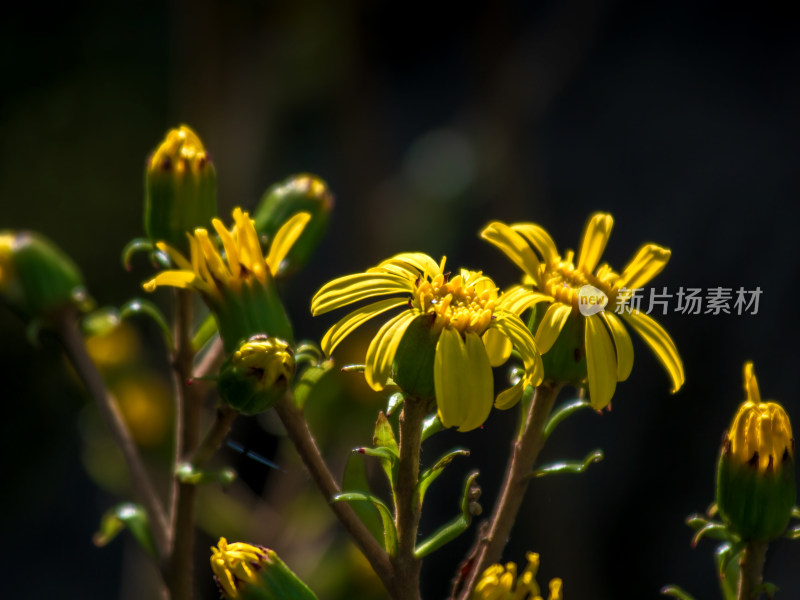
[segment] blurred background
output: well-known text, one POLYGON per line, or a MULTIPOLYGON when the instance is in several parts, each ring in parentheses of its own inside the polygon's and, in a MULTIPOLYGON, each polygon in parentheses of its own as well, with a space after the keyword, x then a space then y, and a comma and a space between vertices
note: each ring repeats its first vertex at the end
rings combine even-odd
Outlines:
MULTIPOLYGON (((562 576, 568 599, 656 598, 661 585, 677 582, 699 598, 718 598, 710 540, 692 550, 684 518, 712 502, 718 443, 742 397, 741 364, 754 359, 763 396, 781 400, 800 428, 800 400, 796 394, 799 279, 797 261, 800 135, 800 24, 787 4, 774 1, 743 6, 676 1, 461 3, 451 9, 428 3, 197 1, 14 5, 0 22, 0 228, 41 230, 77 260, 99 305, 119 305, 138 294, 151 269, 142 258, 128 274, 120 266, 119 251, 128 240, 141 234, 143 162, 169 128, 185 122, 198 132, 216 163, 223 220, 237 204, 251 209, 268 185, 295 172, 314 172, 328 181, 337 198, 332 227, 310 266, 284 290, 298 336, 318 340, 336 316, 311 319, 307 309, 314 290, 335 276, 364 269, 401 250, 448 256, 448 265, 484 269, 502 286, 516 281, 517 270, 476 234, 488 220, 533 221, 546 227, 561 249, 576 247, 586 217, 596 209, 613 213, 617 222, 604 258, 620 269, 641 243, 652 241, 673 249, 672 259, 655 286, 762 289, 758 315, 687 315, 674 312, 659 318, 681 350, 688 381, 675 397, 655 358, 637 340, 634 374, 617 389, 610 414, 583 413, 567 421, 550 440, 541 460, 575 459, 601 447, 607 458, 583 475, 546 478, 532 485, 504 558, 522 563, 527 549, 542 553, 541 581, 562 576)), ((145 598, 152 594, 141 555, 125 534, 100 550, 90 540, 102 513, 127 496, 124 471, 52 338, 34 348, 10 311, 0 311, 3 418, 0 422, 3 586, 10 597, 145 598)), ((230 439, 277 464, 276 470, 226 447, 217 462, 238 469, 240 482, 228 492, 203 488, 198 546, 198 598, 215 598, 206 549, 220 535, 271 546, 324 598, 382 598, 376 581, 343 538, 269 415, 239 421, 230 439)), ((458 444, 473 454, 453 464, 428 495, 422 528, 428 533, 456 514, 461 481, 476 466, 487 513, 496 497, 515 414, 494 412, 483 428, 467 435, 445 432, 424 447, 425 461, 458 444)), ((335 374, 309 404, 309 417, 332 466, 340 473, 350 448, 370 442, 375 411, 385 402, 356 376, 335 374)), ((128 403, 143 425, 145 456, 156 466, 168 458, 169 401, 158 402, 166 358, 154 326, 138 321, 128 341, 154 388, 128 403)), ((428 560, 423 573, 425 598, 444 598, 460 560, 474 540, 474 528, 428 560)), ((774 543, 767 559, 766 578, 778 584, 783 598, 800 597, 800 544, 774 543)), ((340 361, 360 360, 370 331, 344 344, 340 361)))

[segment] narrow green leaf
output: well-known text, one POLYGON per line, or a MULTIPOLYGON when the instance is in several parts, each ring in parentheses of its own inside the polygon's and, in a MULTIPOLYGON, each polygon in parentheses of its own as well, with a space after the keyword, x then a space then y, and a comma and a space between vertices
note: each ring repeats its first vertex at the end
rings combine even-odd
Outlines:
POLYGON ((378 498, 374 495, 355 492, 348 492, 339 494, 333 497, 331 501, 344 501, 348 502, 361 501, 370 502, 374 507, 378 509, 383 525, 384 541, 384 546, 388 554, 392 557, 396 555, 397 549, 397 534, 391 512, 387 506, 378 498))
POLYGON ((589 465, 601 461, 604 456, 602 451, 598 449, 591 452, 581 461, 563 461, 544 466, 532 472, 531 477, 540 477, 549 475, 565 473, 570 474, 577 474, 581 473, 587 469, 589 465))
POLYGON ((676 598, 680 600, 695 600, 693 596, 692 596, 681 588, 672 584, 661 589, 661 594, 666 596, 670 596, 676 598))
POLYGON ((560 423, 573 414, 586 408, 591 408, 591 405, 588 401, 581 399, 565 402, 555 409, 549 418, 544 430, 544 439, 546 440, 560 423))
POLYGON ((365 370, 365 365, 361 364, 349 364, 351 365, 346 365, 341 368, 341 372, 348 373, 363 373, 365 370))
POLYGON ((121 258, 123 267, 128 271, 132 270, 131 260, 134 255, 141 252, 152 252, 155 247, 151 240, 144 238, 135 238, 126 244, 123 249, 121 258))
POLYGON ((196 352, 200 351, 214 336, 218 332, 217 324, 212 314, 209 314, 200 325, 195 332, 191 342, 193 350, 196 352))
POLYGON ((132 299, 123 305, 120 310, 120 319, 126 319, 134 315, 144 314, 149 317, 158 325, 162 332, 166 344, 170 352, 174 351, 174 342, 172 333, 165 317, 158 307, 152 301, 141 299, 132 299))
POLYGON ((396 456, 399 455, 399 449, 391 424, 383 411, 381 411, 378 416, 373 437, 373 445, 377 447, 385 447, 392 451, 396 456))
POLYGON ((481 508, 477 501, 480 491, 475 482, 479 472, 475 471, 469 474, 465 481, 461 501, 461 514, 454 519, 437 530, 433 534, 416 546, 414 554, 416 559, 421 559, 454 539, 465 531, 471 523, 473 517, 480 514, 481 508))
MULTIPOLYGON (((351 455, 347 460, 342 481, 342 489, 346 492, 360 492, 368 495, 371 491, 368 484, 364 462, 358 457, 351 455)), ((361 521, 378 541, 383 545, 383 530, 381 517, 377 508, 370 503, 358 502, 353 504, 353 509, 361 521)))
POLYGON ((739 566, 737 560, 732 560, 739 554, 733 550, 734 545, 727 543, 723 543, 716 549, 714 557, 721 591, 724 600, 737 600, 738 592, 739 566))
POLYGON ((691 543, 692 547, 696 547, 700 540, 705 537, 722 541, 731 542, 736 541, 736 537, 728 528, 724 523, 711 521, 697 531, 693 537, 691 543))
POLYGON ((93 535, 93 543, 99 547, 105 546, 118 535, 126 526, 136 540, 151 557, 156 558, 157 554, 156 547, 149 526, 148 515, 142 506, 132 503, 122 503, 110 509, 102 516, 99 530, 93 535))
POLYGON ((386 412, 387 416, 391 416, 398 408, 402 407, 403 403, 405 399, 405 394, 401 392, 397 392, 389 396, 386 412))
POLYGON ((470 452, 464 449, 455 449, 448 452, 439 459, 433 466, 422 473, 417 484, 415 494, 416 501, 421 508, 424 499, 424 496, 428 488, 439 476, 447 465, 457 456, 469 456, 470 452))
POLYGON ((331 369, 334 364, 330 361, 324 361, 321 365, 308 367, 295 380, 293 391, 295 405, 299 408, 302 409, 315 387, 319 382, 331 369))
POLYGON ((209 471, 195 469, 189 462, 185 462, 178 465, 175 471, 176 476, 180 482, 193 485, 199 485, 209 483, 219 483, 223 488, 227 488, 236 478, 235 471, 229 468, 224 468, 219 470, 209 471))
POLYGON ((439 418, 437 412, 425 418, 423 422, 422 437, 423 442, 436 433, 443 430, 444 427, 439 418))

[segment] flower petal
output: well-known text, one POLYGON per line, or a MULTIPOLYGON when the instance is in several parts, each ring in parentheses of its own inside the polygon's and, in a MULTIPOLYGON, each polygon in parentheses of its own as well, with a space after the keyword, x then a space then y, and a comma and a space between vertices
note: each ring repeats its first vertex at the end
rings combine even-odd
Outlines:
POLYGON ((240 259, 243 266, 263 281, 266 266, 258 235, 255 229, 254 224, 248 213, 242 211, 240 207, 236 207, 233 212, 233 216, 236 227, 236 237, 240 254, 240 259))
POLYGON ((672 383, 671 393, 677 392, 683 384, 685 380, 684 368, 676 347, 669 335, 655 320, 640 312, 627 313, 623 312, 621 316, 625 319, 642 338, 651 349, 664 367, 671 379, 672 383))
POLYGON ((500 296, 497 306, 505 309, 518 315, 520 315, 536 304, 542 302, 553 302, 554 298, 540 293, 523 286, 517 285, 510 288, 500 296))
POLYGON ((521 235, 502 222, 493 221, 481 231, 481 237, 494 245, 504 253, 510 259, 541 288, 541 283, 539 271, 540 261, 527 242, 521 235))
POLYGON ((616 376, 617 368, 615 356, 615 350, 611 338, 602 321, 596 314, 585 318, 585 327, 584 342, 586 350, 587 368, 587 373, 590 401, 592 408, 599 410, 608 405, 614 393, 617 380, 616 376))
POLYGON ((216 244, 212 242, 205 229, 199 228, 195 230, 195 236, 202 256, 199 262, 203 263, 203 257, 209 270, 215 279, 226 284, 231 280, 232 276, 220 255, 216 244))
POLYGON ((496 310, 492 326, 502 332, 511 340, 513 345, 518 351, 523 361, 526 372, 526 378, 531 385, 539 385, 543 379, 544 373, 541 354, 532 334, 518 316, 504 310, 496 310))
POLYGON ((194 270, 192 266, 180 252, 174 248, 163 242, 157 242, 156 245, 159 250, 167 254, 172 261, 179 270, 185 270, 192 271, 194 270))
POLYGON ((370 297, 390 294, 411 293, 413 289, 413 282, 398 276, 378 273, 359 273, 341 277, 325 284, 312 298, 311 311, 315 316, 370 297))
POLYGON ((373 339, 368 348, 365 361, 365 378, 369 386, 378 391, 382 390, 391 373, 392 365, 397 348, 408 326, 418 315, 412 311, 408 310, 401 313, 384 324, 373 339))
POLYGON ((482 337, 483 342, 492 367, 496 367, 505 363, 508 359, 511 353, 513 346, 511 340, 499 330, 495 328, 489 328, 484 333, 482 337))
POLYGON ((194 287, 196 276, 194 272, 185 270, 168 270, 160 273, 150 280, 144 283, 143 287, 146 291, 150 292, 154 291, 157 287, 168 286, 185 289, 194 287))
POLYGON ((398 267, 403 270, 416 277, 420 275, 428 275, 432 277, 439 273, 439 264, 429 256, 423 253, 402 253, 383 261, 377 266, 368 271, 374 271, 387 270, 391 272, 398 272, 390 267, 398 267))
POLYGON ((666 265, 671 255, 671 251, 654 244, 647 244, 640 248, 636 255, 625 267, 619 278, 615 284, 615 288, 637 289, 645 285, 659 273, 666 265))
POLYGON ((213 226, 220 238, 224 247, 228 266, 234 278, 239 278, 241 271, 241 260, 236 242, 233 236, 224 225, 221 220, 215 218, 211 220, 213 226))
POLYGON ((607 312, 599 313, 600 314, 611 333, 616 351, 617 371, 617 381, 625 381, 629 376, 632 369, 634 356, 631 338, 623 324, 615 314, 607 312))
POLYGON ((530 244, 538 254, 541 260, 547 264, 551 264, 559 261, 559 255, 555 244, 550 235, 541 227, 537 225, 529 223, 518 223, 509 226, 515 231, 521 234, 530 244))
POLYGON ((466 334, 466 341, 462 340, 461 335, 453 329, 444 328, 438 342, 434 362, 434 379, 439 417, 445 427, 458 427, 459 431, 468 431, 476 428, 483 424, 491 411, 493 396, 493 375, 484 346, 477 334, 470 332, 466 334))
POLYGON ((516 405, 522 397, 524 389, 529 384, 525 378, 521 378, 516 384, 500 393, 495 400, 494 405, 497 409, 504 410, 508 409, 516 405))
POLYGON ((549 306, 542 319, 537 329, 535 340, 540 352, 547 353, 551 348, 555 342, 564 326, 572 311, 572 306, 558 302, 554 302, 549 306))
POLYGON ((597 265, 608 241, 613 224, 613 216, 603 213, 596 213, 589 218, 586 224, 580 248, 580 253, 577 266, 577 269, 586 273, 592 272, 597 265))
POLYGON ((370 319, 393 308, 407 304, 407 300, 403 299, 386 299, 362 307, 348 314, 329 329, 324 336, 321 342, 321 348, 329 357, 338 344, 358 327, 370 319))
POLYGON ((272 274, 278 273, 281 264, 297 240, 301 235, 311 218, 310 212, 299 212, 293 216, 280 227, 271 241, 268 255, 265 261, 272 274))

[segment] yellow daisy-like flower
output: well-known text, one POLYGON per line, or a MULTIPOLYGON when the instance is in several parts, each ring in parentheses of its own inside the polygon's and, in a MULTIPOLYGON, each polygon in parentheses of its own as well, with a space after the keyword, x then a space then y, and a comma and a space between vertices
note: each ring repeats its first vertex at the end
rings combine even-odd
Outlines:
POLYGON ((210 559, 211 567, 221 591, 226 597, 233 599, 242 597, 240 593, 248 584, 254 584, 258 582, 258 572, 267 564, 268 556, 266 548, 241 542, 230 543, 224 538, 220 538, 218 546, 211 546, 212 555, 210 559))
POLYGON ((258 235, 248 214, 237 207, 233 210, 234 227, 229 231, 219 219, 213 219, 212 224, 220 238, 222 246, 202 227, 188 235, 191 256, 189 261, 177 250, 162 242, 157 242, 157 247, 168 255, 178 269, 163 271, 142 286, 150 293, 162 285, 194 290, 202 296, 214 314, 227 351, 233 351, 240 340, 262 332, 291 342, 293 336, 290 324, 273 283, 273 276, 310 219, 310 214, 303 212, 294 215, 275 234, 266 257, 262 252, 258 235))
POLYGON ((462 270, 454 278, 444 272, 445 258, 438 264, 430 257, 421 253, 398 254, 363 273, 341 277, 324 285, 312 299, 311 314, 319 315, 368 298, 391 295, 396 296, 369 304, 350 313, 328 330, 322 341, 322 348, 329 356, 343 339, 368 320, 392 309, 405 306, 405 310, 384 323, 367 350, 365 375, 367 383, 375 390, 381 390, 391 376, 405 391, 425 397, 435 396, 441 421, 445 426, 467 431, 481 426, 492 408, 493 386, 492 368, 508 360, 512 346, 517 349, 524 363, 525 374, 516 385, 500 394, 494 404, 499 408, 508 408, 518 401, 525 386, 540 384, 543 374, 541 359, 532 335, 516 314, 509 310, 494 283, 480 272, 462 270))
MULTIPOLYGON (((530 552, 526 556, 528 563, 522 574, 517 575, 517 565, 511 561, 505 565, 495 564, 489 567, 484 571, 473 592, 471 600, 542 600, 541 592, 535 578, 539 567, 539 554, 530 552)), ((563 584, 561 579, 555 578, 550 581, 548 600, 563 600, 563 584)))
POLYGON ((523 284, 511 288, 507 293, 512 310, 519 314, 541 302, 547 305, 534 336, 542 354, 551 351, 559 338, 570 338, 566 348, 555 359, 561 373, 545 373, 548 378, 570 371, 579 380, 587 380, 591 405, 598 410, 607 406, 613 396, 617 382, 628 379, 633 363, 633 346, 623 320, 638 333, 655 354, 669 375, 673 394, 682 386, 685 376, 682 362, 674 343, 665 330, 652 318, 627 306, 633 290, 641 288, 661 271, 670 258, 670 251, 654 244, 644 244, 619 275, 606 263, 598 265, 609 238, 613 223, 612 215, 597 213, 590 217, 586 225, 576 265, 572 250, 560 256, 552 239, 544 229, 532 223, 507 225, 501 222, 492 222, 481 232, 481 236, 504 252, 524 273, 523 284), (574 363, 565 367, 565 361, 574 363))

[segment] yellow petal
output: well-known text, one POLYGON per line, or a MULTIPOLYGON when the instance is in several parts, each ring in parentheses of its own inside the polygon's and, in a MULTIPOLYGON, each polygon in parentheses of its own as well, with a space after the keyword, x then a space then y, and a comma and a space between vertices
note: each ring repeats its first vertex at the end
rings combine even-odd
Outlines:
POLYGON ((511 224, 511 228, 522 235, 527 240, 543 261, 547 264, 551 264, 559 260, 559 255, 555 244, 550 235, 542 228, 534 224, 528 223, 511 224))
POLYGON ((321 343, 321 348, 329 357, 338 344, 358 327, 370 319, 393 308, 407 304, 407 300, 403 299, 386 299, 360 308, 348 314, 329 329, 324 336, 321 343))
POLYGON ((233 215, 236 226, 236 237, 240 254, 241 264, 258 278, 263 281, 265 277, 265 260, 262 252, 258 235, 248 213, 243 211, 238 207, 233 210, 233 215))
POLYGON ((586 224, 580 248, 580 253, 577 266, 578 270, 588 273, 592 272, 597 265, 608 241, 613 224, 613 219, 610 214, 596 213, 590 217, 586 224))
POLYGON ((170 286, 184 289, 188 288, 192 288, 196 278, 194 272, 182 270, 168 270, 160 273, 152 279, 144 283, 143 287, 146 291, 150 292, 154 291, 157 287, 164 286, 170 286))
POLYGON ((397 272, 395 268, 400 268, 416 278, 419 274, 428 275, 432 277, 439 272, 439 265, 429 256, 423 253, 402 253, 383 261, 376 267, 369 271, 375 271, 386 270, 392 272, 397 272))
POLYGON ((484 333, 482 337, 483 342, 492 367, 496 367, 505 363, 508 359, 513 348, 511 340, 499 330, 495 328, 489 328, 484 333))
POLYGON ((495 400, 494 405, 497 409, 504 410, 508 409, 516 405, 520 400, 523 394, 525 388, 528 384, 525 378, 521 378, 516 384, 500 393, 495 400))
POLYGON ((197 229, 195 234, 198 244, 209 270, 216 280, 227 284, 232 277, 230 272, 220 256, 219 251, 215 244, 210 239, 205 229, 197 229))
POLYGON ((194 270, 192 266, 180 252, 174 248, 163 242, 157 242, 156 245, 158 249, 167 254, 176 267, 181 270, 187 270, 192 271, 194 270))
POLYGON ((212 220, 212 224, 220 237, 226 254, 227 263, 234 278, 239 278, 241 271, 241 260, 235 239, 221 221, 216 218, 212 220))
POLYGON ((266 263, 272 274, 276 274, 282 262, 304 230, 311 218, 310 212, 301 212, 294 215, 279 228, 271 242, 270 246, 269 253, 266 259, 266 263))
POLYGON ((603 319, 610 330, 616 351, 617 369, 617 381, 625 381, 629 376, 632 369, 634 356, 631 338, 623 324, 615 314, 603 311, 600 315, 603 319))
POLYGON ((526 287, 517 285, 510 288, 500 296, 497 306, 519 315, 523 313, 528 309, 541 302, 553 302, 554 298, 532 290, 526 287))
POLYGON ((640 312, 632 312, 621 315, 642 338, 651 349, 664 367, 672 381, 672 393, 676 393, 684 383, 685 377, 683 365, 675 344, 667 333, 655 320, 640 312))
POLYGON ((358 273, 338 278, 325 284, 312 298, 311 311, 315 316, 370 297, 390 294, 411 293, 413 289, 413 283, 408 280, 394 275, 375 273, 358 273))
POLYGON ((537 329, 535 339, 540 352, 547 353, 551 348, 555 342, 564 326, 572 311, 572 306, 555 302, 549 306, 542 319, 537 329))
POLYGON ((647 244, 639 249, 637 253, 634 257, 626 266, 615 284, 615 288, 619 289, 624 288, 631 289, 636 289, 644 286, 659 273, 664 268, 668 261, 671 254, 670 250, 666 249, 654 244, 647 244))
POLYGON ((505 224, 498 221, 494 221, 484 228, 480 235, 484 239, 496 246, 526 274, 534 281, 537 287, 541 288, 541 281, 539 272, 540 262, 536 255, 523 237, 505 224))
POLYGON ((512 313, 502 310, 496 310, 492 327, 496 328, 506 335, 511 340, 513 345, 518 351, 523 361, 526 372, 526 379, 527 383, 535 386, 541 383, 544 373, 540 351, 531 333, 519 317, 512 313))
POLYGON ((754 370, 754 366, 752 362, 749 361, 744 364, 744 386, 747 399, 756 404, 761 402, 760 392, 754 370))
POLYGON ((484 346, 477 334, 470 332, 466 334, 466 341, 462 340, 461 335, 453 329, 444 328, 438 342, 434 362, 434 380, 439 417, 445 427, 458 427, 459 431, 468 431, 476 428, 484 423, 492 407, 493 379, 491 368, 484 346))
POLYGON ((615 350, 610 336, 601 320, 596 314, 585 318, 585 333, 584 340, 587 356, 587 375, 590 400, 592 408, 599 410, 608 405, 614 393, 616 385, 616 368, 615 350))
POLYGON ((371 342, 368 348, 365 361, 365 378, 369 386, 378 392, 382 389, 391 374, 392 365, 397 348, 408 326, 418 315, 412 311, 408 310, 401 313, 383 325, 371 342))

